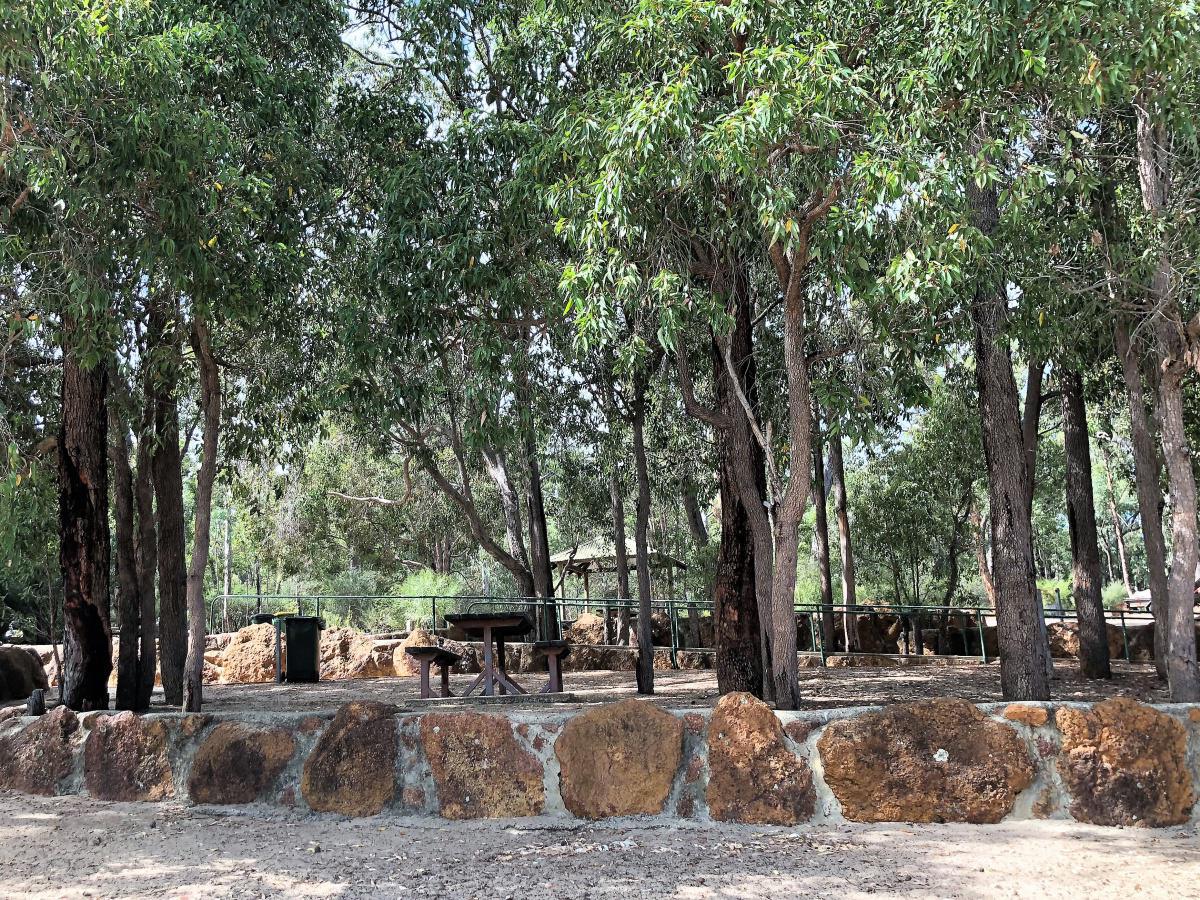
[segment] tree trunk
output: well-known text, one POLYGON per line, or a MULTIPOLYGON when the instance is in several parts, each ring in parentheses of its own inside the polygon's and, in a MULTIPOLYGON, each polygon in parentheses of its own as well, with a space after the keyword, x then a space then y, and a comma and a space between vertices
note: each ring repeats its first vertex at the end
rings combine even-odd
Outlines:
MULTIPOLYGON (((630 586, 625 527, 625 516, 624 501, 618 474, 614 470, 610 475, 610 497, 612 506, 614 550, 618 600, 627 602, 633 598, 630 586)), ((619 605, 617 615, 618 624, 616 638, 616 643, 620 645, 628 645, 630 640, 630 614, 628 605, 619 605)))
POLYGON ((1127 596, 1132 595, 1134 591, 1125 540, 1123 524, 1118 508, 1114 482, 1108 452, 1102 448, 1102 460, 1104 469, 1107 492, 1107 503, 1110 519, 1114 532, 1123 584, 1127 596))
POLYGON ((64 328, 58 486, 60 557, 64 593, 65 647, 62 676, 64 705, 76 710, 108 709, 108 681, 112 666, 109 581, 110 545, 108 510, 107 370, 101 363, 88 370, 82 366, 73 347, 76 325, 65 317, 64 328))
POLYGON ((155 589, 158 558, 156 525, 154 509, 154 486, 152 476, 153 436, 153 402, 148 398, 141 432, 138 439, 134 485, 134 494, 137 511, 137 537, 136 556, 138 575, 138 592, 140 607, 137 710, 143 710, 149 707, 154 687, 157 664, 157 614, 155 589))
POLYGON ((1085 678, 1095 679, 1111 678, 1107 632, 1100 577, 1100 565, 1093 498, 1089 435, 1080 373, 1073 371, 1064 371, 1060 373, 1066 470, 1065 478, 1067 514, 1073 561, 1072 571, 1076 612, 1079 627, 1081 671, 1085 678))
MULTIPOLYGON (((536 596, 547 598, 554 596, 546 513, 542 488, 542 482, 537 454, 536 439, 531 425, 526 427, 525 438, 525 450, 529 475, 527 505, 529 530, 531 571, 536 596)), ((543 605, 544 619, 540 624, 544 640, 557 639, 557 607, 553 602, 543 605)))
POLYGON ((822 611, 821 616, 823 645, 827 649, 832 649, 836 641, 836 628, 833 607, 832 581, 827 510, 827 500, 825 480, 824 445, 819 407, 814 403, 814 416, 813 423, 814 447, 813 456, 814 464, 813 501, 815 510, 814 549, 819 575, 822 611))
POLYGON ((651 581, 648 539, 651 498, 644 437, 646 384, 644 379, 638 379, 635 390, 632 413, 633 444, 638 491, 637 496, 635 531, 636 565, 638 584, 638 617, 637 624, 638 652, 636 676, 638 693, 648 695, 654 694, 654 651, 652 633, 651 581))
POLYGON ((843 619, 846 652, 858 652, 860 645, 857 627, 857 616, 854 610, 857 604, 855 566, 848 511, 848 505, 841 436, 832 439, 829 446, 829 461, 832 474, 832 490, 839 535, 842 589, 844 610, 843 619))
POLYGON ((716 405, 726 425, 717 431, 722 514, 722 529, 714 582, 714 624, 718 685, 722 693, 738 689, 767 700, 773 692, 768 634, 772 553, 769 530, 764 551, 761 523, 766 518, 762 503, 766 493, 765 458, 761 447, 753 438, 738 395, 740 390, 753 409, 758 403, 756 363, 753 354, 753 303, 743 262, 734 258, 724 270, 714 290, 729 297, 733 324, 728 340, 729 365, 720 341, 711 334, 710 349, 716 405))
MULTIPOLYGON (((1194 617, 1194 596, 1197 561, 1197 505, 1195 480, 1184 422, 1183 378, 1188 369, 1182 337, 1184 330, 1177 301, 1173 295, 1174 269, 1168 251, 1161 251, 1148 291, 1154 315, 1159 374, 1156 413, 1172 501, 1172 558, 1169 574, 1166 649, 1166 669, 1171 698, 1175 703, 1200 701, 1200 669, 1197 665, 1194 617)), ((1165 126, 1158 117, 1157 97, 1148 90, 1140 92, 1135 108, 1137 117, 1137 153, 1139 181, 1144 209, 1156 220, 1167 214, 1171 185, 1171 140, 1165 126)))
POLYGON ((159 613, 159 648, 161 676, 165 700, 168 705, 182 704, 187 639, 185 536, 180 431, 176 393, 178 378, 177 366, 182 354, 177 322, 166 323, 165 310, 152 303, 148 343, 152 350, 156 342, 160 343, 165 359, 157 367, 158 371, 154 379, 155 419, 155 442, 152 465, 158 531, 159 613))
POLYGON ((1043 399, 1043 387, 1045 372, 1045 364, 1041 359, 1031 358, 1028 365, 1025 401, 1022 412, 1021 429, 1028 489, 1027 504, 1031 517, 1036 485, 1036 468, 1040 421, 1043 399))
POLYGON ((232 506, 227 496, 223 526, 223 572, 222 595, 222 631, 228 633, 230 629, 230 619, 228 609, 229 598, 232 593, 232 544, 233 514, 232 506))
POLYGON ((1178 703, 1200 701, 1200 674, 1196 657, 1194 599, 1197 562, 1197 512, 1196 489, 1184 421, 1183 387, 1174 334, 1168 333, 1172 327, 1170 323, 1160 325, 1159 346, 1164 359, 1176 361, 1164 369, 1159 382, 1158 405, 1162 444, 1171 491, 1172 558, 1168 579, 1168 628, 1166 640, 1166 667, 1171 700, 1178 703))
POLYGON ((710 538, 704 514, 699 502, 695 488, 690 484, 686 484, 681 492, 684 511, 690 534, 696 547, 701 550, 708 545, 710 538))
POLYGON ((989 605, 995 610, 996 604, 996 594, 985 544, 986 540, 982 515, 977 511, 972 511, 970 518, 973 534, 973 541, 978 569, 989 605))
POLYGON ((1118 322, 1114 332, 1114 343, 1121 362, 1130 416, 1130 426, 1133 449, 1135 483, 1151 599, 1151 608, 1154 619, 1154 645, 1155 667, 1160 679, 1166 680, 1166 642, 1169 602, 1165 538, 1162 523, 1162 487, 1160 477, 1160 463, 1150 422, 1140 360, 1132 345, 1128 330, 1124 323, 1118 322))
POLYGON ((506 460, 502 451, 494 451, 484 450, 482 454, 486 469, 497 487, 504 516, 509 556, 519 564, 519 568, 514 570, 510 568, 518 582, 518 590, 522 597, 533 597, 537 595, 533 573, 529 565, 529 560, 522 533, 520 507, 519 499, 508 472, 506 460))
POLYGON ((198 317, 193 321, 192 344, 199 366, 200 406, 203 417, 202 456, 196 480, 195 503, 195 521, 192 552, 186 587, 188 619, 188 634, 183 711, 200 712, 202 705, 205 637, 204 576, 210 550, 212 494, 217 471, 217 456, 221 415, 221 390, 218 367, 213 357, 210 337, 205 322, 198 317))
POLYGON ((116 550, 118 645, 116 709, 139 710, 140 677, 139 668, 139 644, 142 606, 139 593, 139 574, 135 541, 134 479, 129 457, 130 449, 125 425, 116 413, 110 415, 110 454, 114 483, 113 495, 116 550))
MULTIPOLYGON (((1004 325, 1007 315, 1007 289, 1004 278, 998 274, 978 279, 970 308, 975 334, 976 370, 986 467, 988 474, 993 578, 996 594, 997 635, 1000 647, 1002 693, 1007 700, 1048 700, 1050 695, 1049 677, 1050 663, 1042 610, 1035 581, 1032 548, 1032 526, 1029 511, 1029 478, 1026 469, 1020 406, 1004 325)), ((995 232, 999 219, 997 194, 994 186, 977 187, 973 179, 966 180, 966 192, 973 224, 988 238, 995 232)), ((976 154, 983 148, 982 125, 973 142, 976 154)))

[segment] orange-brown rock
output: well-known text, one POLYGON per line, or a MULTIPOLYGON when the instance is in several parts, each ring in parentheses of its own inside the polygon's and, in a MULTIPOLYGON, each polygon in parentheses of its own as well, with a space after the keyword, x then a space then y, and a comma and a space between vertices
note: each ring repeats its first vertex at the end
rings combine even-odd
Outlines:
MULTIPOLYGON (((665 612, 656 611, 651 613, 651 629, 652 645, 660 647, 669 647, 671 643, 671 619, 665 612)), ((630 645, 634 647, 638 646, 637 627, 637 613, 631 615, 630 634, 630 645)))
POLYGON ((790 750, 785 740, 782 725, 768 706, 748 693, 736 692, 721 697, 710 720, 707 737, 710 775, 707 790, 707 803, 711 814, 716 820, 760 824, 791 825, 811 818, 815 803, 812 775, 807 764, 790 750))
POLYGON ((1062 736, 1059 770, 1071 796, 1070 813, 1077 820, 1100 825, 1137 825, 1155 827, 1182 824, 1189 819, 1195 799, 1186 757, 1186 728, 1173 717, 1128 698, 1111 698, 1088 709, 1060 708, 1054 717, 1062 736))
POLYGON ((272 624, 259 624, 243 628, 234 635, 222 654, 220 681, 225 684, 241 684, 269 682, 274 680, 275 655, 275 630, 272 624))
POLYGON ((386 677, 397 674, 394 668, 393 653, 397 643, 393 641, 377 642, 371 636, 350 628, 338 628, 322 632, 320 642, 320 676, 322 680, 386 677))
POLYGON ((129 711, 114 715, 97 717, 84 745, 84 779, 88 792, 99 799, 119 801, 156 801, 172 798, 174 794, 171 764, 168 755, 169 729, 163 720, 138 717, 129 711))
POLYGON ((295 742, 291 734, 281 728, 260 729, 233 722, 225 722, 218 725, 204 740, 195 754, 188 782, 188 793, 193 802, 207 804, 233 804, 250 803, 263 798, 265 793, 274 783, 294 753, 295 742))
POLYGON ((393 652, 393 668, 396 675, 405 676, 418 675, 420 670, 419 662, 406 653, 406 648, 418 646, 436 646, 439 642, 433 633, 423 628, 418 628, 411 631, 396 647, 393 652))
POLYGON ((21 646, 0 646, 0 701, 27 700, 34 689, 46 689, 49 685, 40 657, 34 649, 21 646))
MULTIPOLYGON (((410 676, 419 674, 419 662, 406 652, 406 648, 414 646, 440 646, 458 655, 461 660, 452 667, 453 672, 463 674, 480 672, 479 656, 481 644, 467 643, 440 637, 424 629, 414 629, 409 635, 398 643, 393 650, 392 661, 395 675, 410 676)), ((512 644, 506 648, 510 661, 507 671, 517 672, 521 663, 519 653, 512 644)))
POLYGON ((637 652, 636 648, 613 646, 598 646, 583 645, 572 646, 570 654, 563 660, 563 670, 567 672, 608 670, 617 671, 632 671, 636 668, 637 652))
POLYGON ((568 628, 564 629, 564 638, 574 644, 600 645, 605 644, 605 623, 603 618, 591 613, 585 612, 580 614, 568 628))
POLYGON ((1046 707, 1026 704, 1009 704, 1003 711, 1004 718, 1035 728, 1045 725, 1049 720, 1049 712, 1046 707))
POLYGON ((1025 744, 1013 728, 992 720, 972 704, 954 697, 888 706, 883 710, 829 723, 817 744, 822 760, 825 780, 842 806, 844 816, 855 821, 963 822, 996 823, 1012 811, 1017 795, 1034 781, 1035 767, 1025 744))
POLYGON ((714 656, 711 652, 700 650, 685 650, 677 651, 677 662, 681 670, 703 670, 712 669, 715 664, 714 656))
MULTIPOLYGON (((1080 640, 1078 623, 1073 621, 1056 621, 1047 623, 1047 636, 1052 657, 1057 658, 1080 658, 1080 640)), ((1106 624, 1106 631, 1109 654, 1111 659, 1124 659, 1124 639, 1120 628, 1111 624, 1106 624)))
POLYGON ((219 666, 204 659, 202 674, 202 684, 217 684, 221 683, 221 678, 222 670, 219 666))
POLYGON ((451 819, 462 819, 527 816, 540 814, 544 806, 543 770, 538 760, 517 741, 507 716, 462 713, 458 714, 427 714, 420 719, 420 736, 436 786, 441 815, 451 819))
POLYGON ((631 815, 654 815, 662 812, 681 761, 683 744, 683 722, 647 701, 627 700, 590 710, 569 720, 555 743, 555 750, 560 766, 560 791, 567 809, 576 816, 591 819, 631 815))
POLYGON ((377 702, 355 701, 342 706, 305 761, 301 779, 301 791, 306 802, 314 811, 339 813, 349 816, 369 816, 379 814, 395 796, 395 761, 397 749, 397 731, 392 707, 377 702))
POLYGON ((205 639, 206 658, 209 651, 219 653, 225 649, 233 639, 235 634, 234 632, 217 633, 206 634, 205 639))
POLYGON ((58 785, 72 770, 72 739, 80 726, 74 711, 60 705, 22 730, 15 730, 0 734, 0 788, 7 788, 30 794, 49 796, 56 793, 58 785))

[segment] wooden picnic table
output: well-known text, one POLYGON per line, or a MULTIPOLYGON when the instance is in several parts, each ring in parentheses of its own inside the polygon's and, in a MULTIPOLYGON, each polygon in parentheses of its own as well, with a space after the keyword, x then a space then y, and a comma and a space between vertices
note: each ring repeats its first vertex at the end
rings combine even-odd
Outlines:
POLYGON ((493 696, 497 693, 528 694, 527 690, 512 679, 505 670, 504 643, 506 638, 523 637, 533 629, 533 622, 526 613, 502 613, 481 612, 448 614, 443 617, 447 622, 456 626, 469 635, 477 636, 482 640, 483 654, 481 672, 461 696, 469 696, 481 687, 483 696, 493 696))

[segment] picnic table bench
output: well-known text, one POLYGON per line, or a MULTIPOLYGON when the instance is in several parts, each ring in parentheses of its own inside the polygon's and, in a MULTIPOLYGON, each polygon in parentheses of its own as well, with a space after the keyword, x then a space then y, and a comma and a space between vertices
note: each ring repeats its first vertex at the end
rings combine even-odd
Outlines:
POLYGON ((413 646, 406 648, 406 653, 420 663, 420 697, 427 700, 433 696, 430 677, 430 669, 434 664, 440 668, 440 697, 453 697, 449 682, 449 673, 452 666, 461 660, 461 655, 438 646, 413 646))
POLYGON ((563 691, 561 660, 567 657, 570 651, 570 644, 565 640, 536 641, 532 646, 535 655, 546 657, 549 676, 548 684, 538 693, 559 693, 563 691))

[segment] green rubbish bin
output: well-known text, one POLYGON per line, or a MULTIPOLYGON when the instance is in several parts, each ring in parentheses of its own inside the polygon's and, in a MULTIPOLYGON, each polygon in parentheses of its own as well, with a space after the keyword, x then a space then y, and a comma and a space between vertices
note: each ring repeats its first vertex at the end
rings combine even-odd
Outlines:
POLYGON ((259 624, 272 624, 274 617, 274 613, 257 613, 252 616, 252 623, 256 625, 259 624))
POLYGON ((320 633, 323 623, 317 616, 288 616, 283 620, 287 651, 285 679, 290 683, 314 683, 319 681, 320 655, 320 633))

